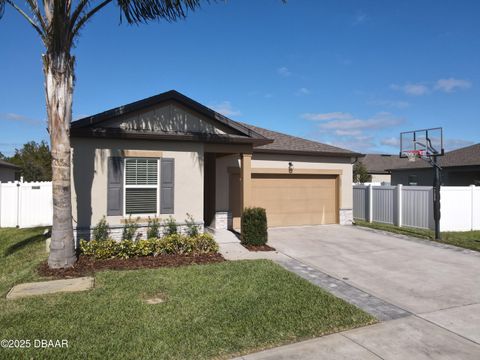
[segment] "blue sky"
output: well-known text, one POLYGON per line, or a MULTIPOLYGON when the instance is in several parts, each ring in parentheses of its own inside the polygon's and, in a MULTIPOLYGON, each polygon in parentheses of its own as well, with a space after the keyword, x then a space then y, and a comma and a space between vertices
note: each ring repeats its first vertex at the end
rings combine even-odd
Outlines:
MULTIPOLYGON (((174 88, 236 120, 364 152, 398 153, 398 132, 418 128, 443 126, 447 149, 480 142, 480 24, 478 20, 480 1, 443 1, 291 0, 285 5, 278 0, 230 0, 226 3, 206 5, 183 21, 175 23, 162 22, 139 26, 119 25, 119 11, 113 4, 91 21, 83 31, 75 49, 77 76, 74 97, 74 118, 92 114, 174 88)), ((25 141, 47 139, 41 55, 43 48, 35 33, 17 13, 8 8, 0 23, 0 74, 0 151, 9 155, 25 141)))

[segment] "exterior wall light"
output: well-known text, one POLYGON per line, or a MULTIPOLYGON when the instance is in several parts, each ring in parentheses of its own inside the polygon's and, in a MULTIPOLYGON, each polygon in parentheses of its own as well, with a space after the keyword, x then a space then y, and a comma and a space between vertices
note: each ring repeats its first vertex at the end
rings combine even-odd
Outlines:
POLYGON ((290 174, 293 173, 294 167, 292 162, 289 162, 288 165, 288 170, 290 174))

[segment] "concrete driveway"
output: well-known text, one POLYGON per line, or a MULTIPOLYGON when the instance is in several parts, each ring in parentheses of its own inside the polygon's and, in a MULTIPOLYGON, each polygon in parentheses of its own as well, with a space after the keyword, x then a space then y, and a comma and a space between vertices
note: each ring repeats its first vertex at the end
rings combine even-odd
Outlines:
POLYGON ((345 358, 368 359, 372 358, 395 359, 480 359, 480 253, 469 251, 421 240, 409 240, 395 236, 350 226, 329 225, 282 228, 277 228, 269 230, 269 243, 285 255, 344 282, 352 286, 409 312, 404 317, 375 325, 247 356, 244 359, 273 359, 283 358, 314 359, 321 358, 336 359, 345 358), (340 347, 331 346, 338 343, 340 347))

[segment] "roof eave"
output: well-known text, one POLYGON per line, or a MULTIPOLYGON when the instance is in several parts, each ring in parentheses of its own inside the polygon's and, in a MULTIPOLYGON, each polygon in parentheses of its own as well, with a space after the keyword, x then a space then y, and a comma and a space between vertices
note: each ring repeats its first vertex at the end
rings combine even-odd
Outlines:
POLYGON ((269 144, 273 142, 273 140, 264 138, 238 137, 234 137, 226 135, 197 133, 185 134, 159 133, 132 131, 116 129, 96 128, 90 128, 77 128, 71 129, 71 137, 90 138, 105 138, 128 139, 160 140, 169 141, 186 141, 212 143, 252 144, 252 146, 260 146, 269 144))
POLYGON ((363 154, 353 152, 349 153, 334 152, 322 151, 310 151, 282 149, 262 149, 256 148, 253 153, 265 153, 278 154, 295 155, 318 156, 344 157, 348 158, 359 157, 363 154))

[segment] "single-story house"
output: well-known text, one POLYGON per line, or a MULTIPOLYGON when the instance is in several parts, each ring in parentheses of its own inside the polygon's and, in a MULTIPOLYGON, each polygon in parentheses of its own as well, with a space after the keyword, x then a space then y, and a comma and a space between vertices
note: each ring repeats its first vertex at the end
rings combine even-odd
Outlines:
POLYGON ((10 163, 4 160, 0 160, 0 182, 5 182, 14 181, 16 180, 16 176, 20 171, 20 167, 16 165, 10 163))
MULTIPOLYGON (((480 186, 480 143, 448 152, 443 156, 438 157, 438 162, 442 169, 442 185, 449 186, 464 186, 475 185, 480 186)), ((425 161, 418 159, 414 162, 409 162, 404 165, 391 169, 392 179, 392 185, 402 184, 405 185, 431 186, 433 183, 434 171, 431 165, 425 161)))
POLYGON ((391 169, 397 167, 408 164, 408 159, 401 158, 397 155, 387 154, 367 154, 358 160, 360 162, 366 167, 368 174, 372 176, 371 183, 391 183, 391 169))
POLYGON ((309 225, 314 224, 350 224, 352 220, 352 164, 359 153, 234 121, 175 91, 169 91, 161 94, 72 122, 71 127, 72 167, 73 176, 72 195, 73 216, 77 235, 87 236, 98 221, 105 215, 111 227, 113 236, 120 236, 122 225, 129 216, 140 217, 142 223, 155 216, 164 219, 171 216, 182 224, 187 213, 192 215, 200 227, 206 226, 218 229, 239 228, 241 209, 251 206, 266 207, 269 226, 309 225))

